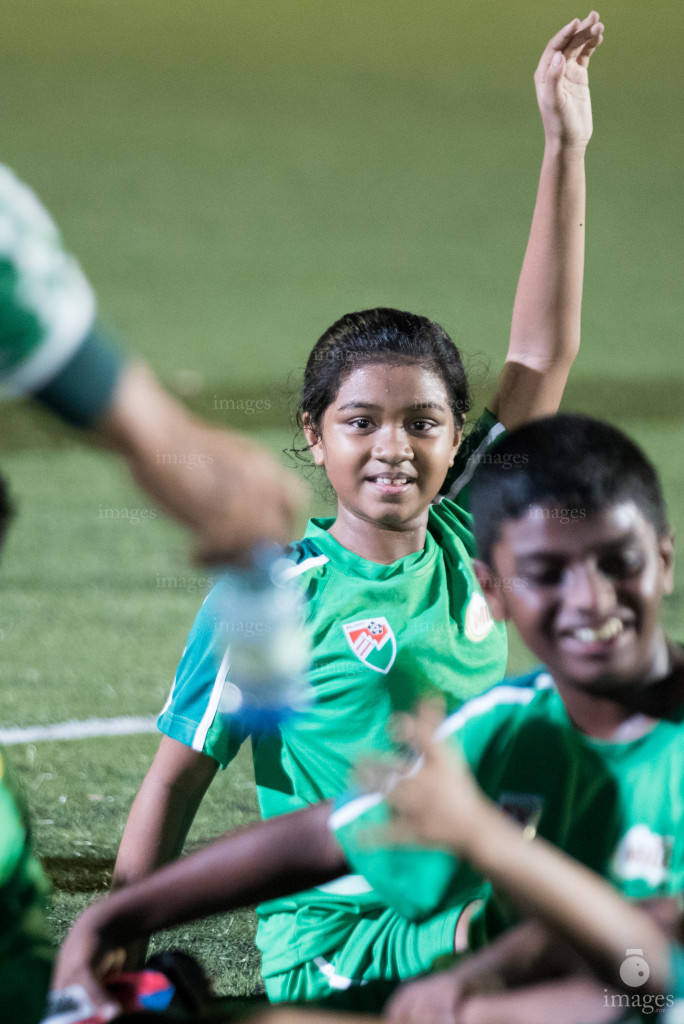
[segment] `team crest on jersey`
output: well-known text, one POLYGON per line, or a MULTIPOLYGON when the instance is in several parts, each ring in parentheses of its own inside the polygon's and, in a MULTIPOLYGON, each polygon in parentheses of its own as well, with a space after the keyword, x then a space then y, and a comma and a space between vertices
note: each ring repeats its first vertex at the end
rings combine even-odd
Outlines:
POLYGON ((480 642, 487 636, 493 627, 494 623, 485 598, 480 592, 474 592, 466 608, 464 628, 466 636, 473 642, 480 642))
POLYGON ((674 837, 661 835, 654 832, 645 824, 639 824, 631 827, 623 837, 618 845, 613 858, 612 869, 617 876, 624 880, 643 880, 652 887, 661 886, 668 878, 674 837))
POLYGON ((394 633, 387 620, 384 616, 376 616, 343 624, 345 635, 350 646, 355 655, 366 665, 373 670, 383 673, 387 673, 395 660, 396 652, 396 639, 394 633))

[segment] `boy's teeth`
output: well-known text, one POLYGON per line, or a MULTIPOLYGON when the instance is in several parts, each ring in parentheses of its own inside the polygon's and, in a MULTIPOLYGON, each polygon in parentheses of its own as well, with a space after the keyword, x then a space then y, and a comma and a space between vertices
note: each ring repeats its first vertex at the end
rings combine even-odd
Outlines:
POLYGON ((611 639, 620 633, 624 628, 622 622, 618 619, 614 617, 606 622, 603 626, 598 629, 593 629, 586 627, 581 628, 574 631, 575 638, 584 643, 590 643, 598 641, 606 641, 611 639))
POLYGON ((408 481, 406 477, 377 477, 376 481, 381 484, 390 485, 404 484, 408 481))

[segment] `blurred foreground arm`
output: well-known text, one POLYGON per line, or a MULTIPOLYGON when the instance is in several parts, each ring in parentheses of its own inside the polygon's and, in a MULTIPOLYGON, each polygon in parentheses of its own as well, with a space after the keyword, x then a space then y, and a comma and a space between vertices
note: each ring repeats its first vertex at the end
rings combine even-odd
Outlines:
POLYGON ((237 433, 212 426, 193 416, 161 386, 151 371, 144 363, 134 362, 123 368, 108 408, 94 424, 96 439, 123 455, 135 480, 171 515, 193 531, 197 539, 195 559, 202 564, 215 564, 234 559, 260 542, 288 543, 294 535, 296 515, 303 509, 306 490, 293 473, 280 466, 260 445, 237 433))
POLYGON ((211 426, 193 416, 161 386, 149 368, 139 361, 125 361, 97 323, 95 293, 75 258, 65 250, 57 226, 34 193, 7 168, 0 164, 0 398, 31 396, 64 421, 80 429, 94 431, 91 439, 122 454, 134 478, 168 513, 195 532, 197 540, 196 559, 207 565, 246 556, 254 544, 263 541, 289 542, 297 532, 293 518, 305 500, 303 486, 258 445, 236 433, 211 426))
POLYGON ((347 868, 344 856, 328 828, 329 804, 323 803, 292 814, 284 815, 228 835, 200 852, 176 862, 94 904, 76 921, 59 954, 52 985, 59 990, 73 984, 82 984, 100 1013, 109 1017, 118 1010, 98 982, 113 964, 120 962, 119 950, 134 941, 167 927, 295 892, 330 880, 344 873, 347 868))

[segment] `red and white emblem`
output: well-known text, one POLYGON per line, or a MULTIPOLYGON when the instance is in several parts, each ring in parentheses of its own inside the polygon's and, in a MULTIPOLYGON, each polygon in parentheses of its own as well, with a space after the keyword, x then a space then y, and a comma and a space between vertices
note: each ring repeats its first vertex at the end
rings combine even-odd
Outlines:
POLYGON ((359 659, 370 668, 381 673, 387 673, 395 660, 396 652, 396 639, 394 633, 387 620, 384 616, 377 616, 343 624, 345 635, 352 650, 359 659))
POLYGON ((670 875, 670 864, 675 837, 661 835, 654 832, 647 824, 638 824, 631 827, 621 839, 613 856, 612 869, 619 878, 630 881, 643 880, 653 888, 664 885, 670 875))
POLYGON ((494 623, 486 601, 482 593, 476 591, 472 596, 467 607, 465 617, 465 635, 473 642, 478 643, 485 639, 493 627, 494 623))

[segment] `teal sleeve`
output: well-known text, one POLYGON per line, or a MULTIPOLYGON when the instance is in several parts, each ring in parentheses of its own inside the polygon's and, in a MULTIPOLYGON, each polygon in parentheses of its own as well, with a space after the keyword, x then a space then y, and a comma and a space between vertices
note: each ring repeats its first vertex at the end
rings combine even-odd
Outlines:
POLYGON ((177 670, 171 693, 158 719, 158 729, 169 737, 211 757, 223 768, 233 759, 248 734, 243 724, 218 713, 220 699, 226 674, 222 656, 227 646, 227 634, 222 631, 224 580, 219 580, 206 597, 196 617, 177 670))
POLYGON ((125 361, 123 357, 98 328, 94 328, 58 373, 43 387, 34 393, 35 398, 70 425, 81 428, 92 428, 108 410, 125 361))

